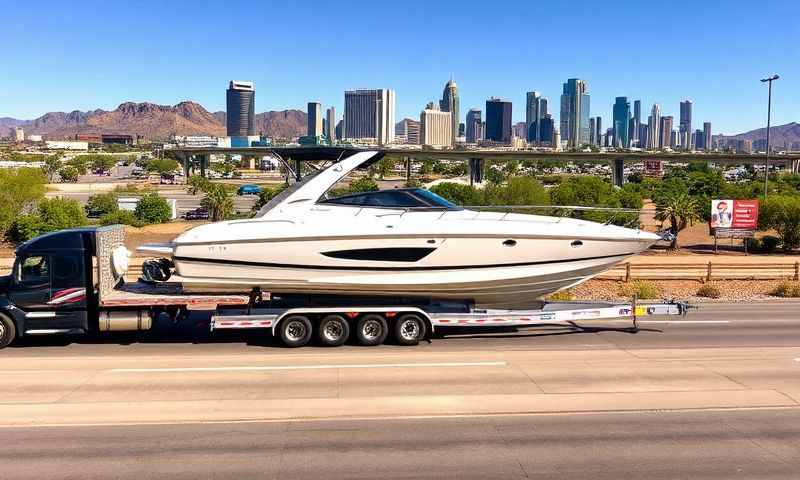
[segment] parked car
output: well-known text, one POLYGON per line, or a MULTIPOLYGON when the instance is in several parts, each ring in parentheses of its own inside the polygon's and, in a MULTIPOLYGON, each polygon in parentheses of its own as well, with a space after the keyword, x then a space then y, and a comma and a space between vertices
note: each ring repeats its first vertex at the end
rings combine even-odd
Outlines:
POLYGON ((237 195, 259 195, 261 192, 261 187, 257 185, 250 184, 246 184, 239 187, 237 191, 237 195))
POLYGON ((87 218, 100 218, 104 213, 103 211, 95 208, 88 208, 88 206, 84 206, 84 208, 87 218))
POLYGON ((189 211, 185 213, 184 218, 187 220, 206 220, 210 218, 209 211, 205 208, 199 207, 189 211))

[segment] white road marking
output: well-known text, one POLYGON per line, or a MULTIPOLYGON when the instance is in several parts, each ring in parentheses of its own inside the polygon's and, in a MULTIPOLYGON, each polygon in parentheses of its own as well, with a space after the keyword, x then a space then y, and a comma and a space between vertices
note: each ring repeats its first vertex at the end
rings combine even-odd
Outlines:
POLYGON ((165 368, 121 368, 107 370, 113 373, 179 372, 206 372, 229 371, 267 371, 333 369, 402 368, 420 368, 475 367, 507 366, 507 362, 503 361, 496 362, 455 362, 433 363, 405 363, 359 364, 302 365, 262 366, 205 367, 165 368))
MULTIPOLYGON (((641 323, 668 324, 729 324, 733 322, 724 320, 650 320, 640 319, 636 322, 641 323)), ((610 323, 631 323, 632 319, 628 319, 626 320, 611 320, 610 323)))

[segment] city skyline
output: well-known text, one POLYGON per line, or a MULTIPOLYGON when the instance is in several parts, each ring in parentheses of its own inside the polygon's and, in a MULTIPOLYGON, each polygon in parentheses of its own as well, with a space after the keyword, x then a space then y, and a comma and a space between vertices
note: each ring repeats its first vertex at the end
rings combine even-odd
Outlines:
POLYGON ((793 20, 800 12, 797 2, 779 1, 771 3, 763 22, 753 23, 742 3, 730 2, 723 10, 706 4, 694 6, 692 16, 657 16, 654 8, 622 1, 610 12, 545 4, 532 11, 523 3, 507 5, 501 21, 488 23, 475 7, 482 4, 467 2, 457 8, 411 1, 407 8, 329 8, 324 22, 318 17, 319 4, 265 6, 251 2, 209 5, 201 9, 179 2, 143 4, 135 10, 112 6, 75 9, 73 5, 47 1, 34 11, 16 3, 4 7, 8 40, 4 54, 8 74, 0 78, 0 115, 29 120, 49 111, 112 109, 124 101, 149 101, 165 105, 193 99, 213 111, 226 110, 218 87, 232 78, 252 79, 259 90, 256 111, 302 109, 310 98, 343 112, 342 91, 378 85, 397 91, 397 118, 416 118, 422 106, 441 92, 443 82, 452 75, 459 85, 461 122, 469 108, 481 108, 488 97, 498 96, 516 104, 513 122, 524 121, 526 92, 535 90, 556 103, 565 78, 586 79, 593 101, 592 115, 610 119, 615 96, 641 99, 644 105, 660 104, 678 119, 677 104, 686 98, 694 101, 693 117, 713 121, 715 133, 733 134, 764 126, 767 94, 758 80, 776 71, 782 77, 774 86, 773 125, 799 121, 800 93, 793 87, 800 75, 795 47, 800 39, 800 29, 793 20), (659 28, 659 40, 647 54, 653 60, 702 49, 703 55, 686 57, 676 69, 661 64, 631 61, 629 56, 597 55, 589 49, 572 48, 593 40, 606 26, 623 23, 642 35, 649 28, 659 28), (505 48, 496 41, 479 42, 473 47, 456 49, 445 56, 429 48, 439 40, 455 38, 469 25, 482 28, 485 38, 503 38, 505 48), (183 34, 199 24, 216 31, 267 30, 235 50, 213 37, 183 34), (313 61, 301 60, 318 37, 335 38, 341 47, 333 56, 315 56, 313 61), (429 36, 420 36, 416 18, 423 13, 430 17, 446 16, 452 20, 429 36), (536 62, 523 62, 519 54, 539 50, 541 39, 558 38, 567 43, 555 51, 539 52, 536 62), (363 42, 364 38, 380 39, 388 35, 411 42, 404 51, 387 54, 380 41, 363 42), (62 42, 64 21, 70 22, 70 43, 62 42), (282 18, 313 18, 312 23, 275 21, 282 18), (528 22, 536 20, 537 36, 526 34, 528 22), (560 35, 567 24, 573 33, 560 35), (732 62, 732 54, 748 61, 732 62), (316 35, 305 35, 311 25, 316 35), (111 59, 99 66, 97 58, 111 59))

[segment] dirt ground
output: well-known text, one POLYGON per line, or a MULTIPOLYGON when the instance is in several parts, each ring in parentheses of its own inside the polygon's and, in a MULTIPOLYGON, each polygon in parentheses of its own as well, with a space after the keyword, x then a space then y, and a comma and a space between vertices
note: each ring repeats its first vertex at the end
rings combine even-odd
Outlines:
MULTIPOLYGON (((757 300, 782 300, 769 294, 785 280, 730 280, 709 282, 720 290, 721 296, 717 299, 706 298, 697 296, 698 289, 705 284, 698 280, 658 280, 644 282, 656 287, 659 292, 658 299, 678 299, 693 302, 707 302, 712 301, 727 302, 747 302, 757 300)), ((592 279, 568 291, 577 299, 586 300, 619 301, 631 301, 624 295, 625 283, 620 281, 592 279)))

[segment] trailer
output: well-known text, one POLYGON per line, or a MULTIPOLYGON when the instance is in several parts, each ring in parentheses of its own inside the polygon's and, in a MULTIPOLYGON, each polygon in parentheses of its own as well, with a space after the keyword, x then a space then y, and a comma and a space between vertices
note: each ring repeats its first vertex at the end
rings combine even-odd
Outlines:
POLYGON ((546 302, 529 309, 477 309, 469 302, 418 298, 348 297, 329 295, 300 295, 261 291, 257 288, 237 294, 185 293, 179 279, 163 283, 129 282, 124 281, 128 252, 124 247, 124 228, 119 225, 65 230, 40 236, 18 247, 11 275, 0 278, 0 349, 23 336, 149 330, 157 319, 165 317, 177 322, 191 311, 210 312, 210 330, 252 330, 254 335, 272 334, 289 347, 305 346, 315 338, 319 344, 330 346, 342 345, 352 339, 364 346, 378 345, 390 338, 400 345, 414 345, 427 338, 438 328, 466 329, 473 327, 525 327, 554 323, 576 325, 577 321, 619 318, 630 319, 635 332, 638 317, 654 315, 686 315, 689 305, 675 301, 639 305, 636 301, 620 304, 604 303, 546 302))

